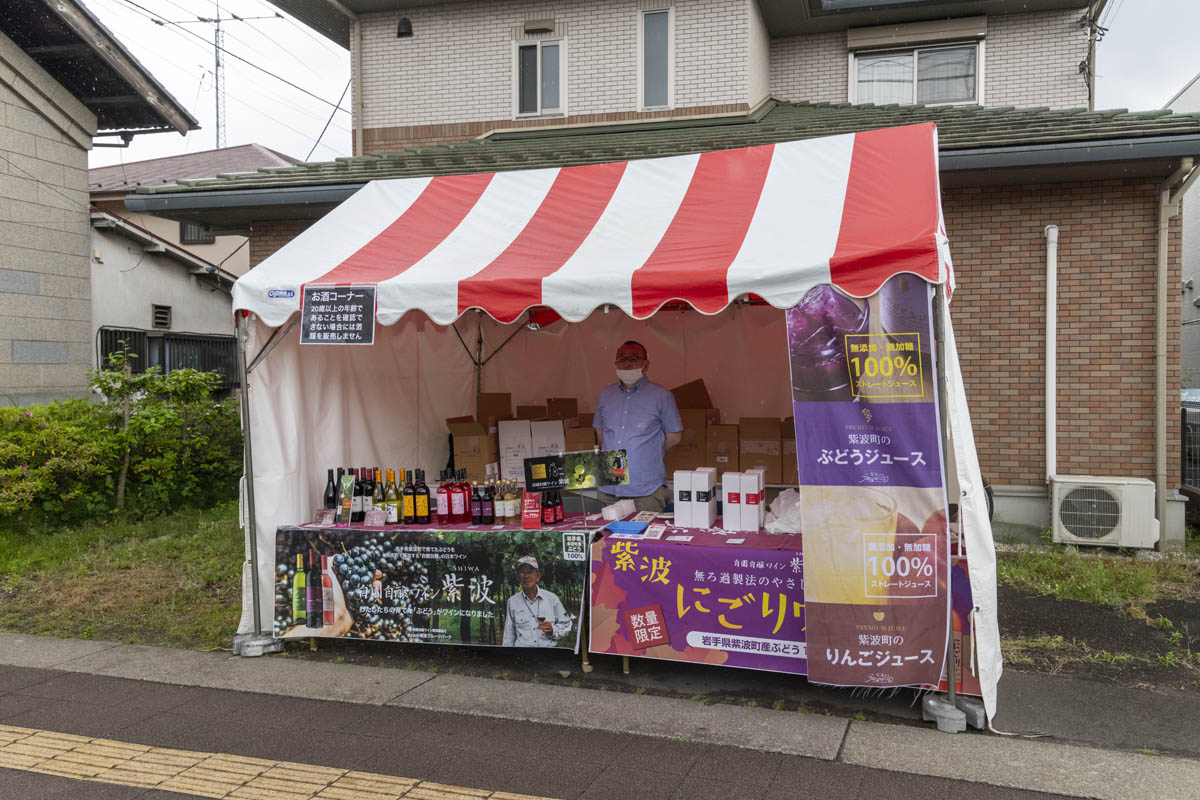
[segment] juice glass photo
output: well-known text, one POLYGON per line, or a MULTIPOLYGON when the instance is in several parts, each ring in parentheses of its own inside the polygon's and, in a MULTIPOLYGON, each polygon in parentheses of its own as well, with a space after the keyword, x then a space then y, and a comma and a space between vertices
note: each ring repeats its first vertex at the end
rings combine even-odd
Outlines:
POLYGON ((798 304, 786 311, 793 396, 795 402, 854 400, 845 355, 845 334, 867 333, 869 325, 868 304, 843 295, 828 285, 819 285, 808 291, 798 304))
MULTIPOLYGON (((887 543, 893 545, 897 522, 897 500, 884 490, 866 487, 820 486, 801 486, 799 491, 801 507, 806 602, 870 605, 881 604, 879 598, 867 598, 865 570, 864 534, 892 534, 887 543)), ((873 535, 872 540, 878 542, 881 537, 873 535)))

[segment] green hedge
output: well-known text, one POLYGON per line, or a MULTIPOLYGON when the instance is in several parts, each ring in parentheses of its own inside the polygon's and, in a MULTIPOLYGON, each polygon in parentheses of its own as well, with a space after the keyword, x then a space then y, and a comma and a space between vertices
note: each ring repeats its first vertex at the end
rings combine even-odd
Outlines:
POLYGON ((94 372, 92 383, 110 399, 103 403, 75 400, 26 407, 0 407, 0 519, 15 521, 73 521, 116 513, 119 476, 129 451, 122 511, 133 516, 144 516, 189 507, 208 507, 235 497, 242 468, 242 441, 237 400, 215 401, 210 395, 220 376, 180 369, 163 378, 154 369, 136 377, 120 369, 94 372))

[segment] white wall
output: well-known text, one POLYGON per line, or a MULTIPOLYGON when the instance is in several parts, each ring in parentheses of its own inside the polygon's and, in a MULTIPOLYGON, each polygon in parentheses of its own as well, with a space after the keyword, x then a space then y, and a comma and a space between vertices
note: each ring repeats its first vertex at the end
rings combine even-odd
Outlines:
POLYGON ((96 330, 101 327, 114 327, 153 330, 152 305, 166 305, 172 307, 171 333, 233 334, 232 302, 229 293, 200 284, 184 265, 161 253, 146 253, 139 243, 111 231, 92 229, 92 252, 99 255, 98 261, 93 257, 91 265, 92 289, 91 321, 93 342, 96 330))
MULTIPOLYGON (((1191 279, 1194 288, 1181 290, 1181 320, 1182 324, 1181 349, 1182 388, 1200 388, 1200 307, 1195 306, 1195 301, 1200 298, 1200 191, 1193 185, 1185 196, 1182 208, 1182 280, 1185 285, 1191 279)), ((1177 113, 1191 113, 1200 112, 1200 80, 1195 80, 1165 107, 1177 113)))
POLYGON ((749 105, 753 106, 765 98, 770 92, 770 40, 757 0, 746 0, 748 15, 747 21, 748 61, 748 84, 747 93, 749 105))
POLYGON ((232 235, 218 235, 212 244, 182 244, 180 240, 180 225, 178 221, 152 215, 133 212, 125 207, 123 200, 93 202, 95 206, 109 213, 127 220, 159 237, 176 245, 211 263, 219 265, 225 270, 237 276, 244 274, 249 269, 249 247, 244 236, 232 235))

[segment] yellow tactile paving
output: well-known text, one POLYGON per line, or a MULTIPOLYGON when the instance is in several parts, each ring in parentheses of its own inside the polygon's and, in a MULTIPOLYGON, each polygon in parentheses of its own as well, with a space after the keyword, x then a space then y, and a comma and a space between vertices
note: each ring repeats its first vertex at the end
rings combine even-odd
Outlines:
POLYGON ((536 796, 489 791, 394 776, 224 754, 180 750, 24 728, 0 725, 0 767, 65 777, 84 781, 152 788, 219 800, 416 800, 550 800, 536 796))

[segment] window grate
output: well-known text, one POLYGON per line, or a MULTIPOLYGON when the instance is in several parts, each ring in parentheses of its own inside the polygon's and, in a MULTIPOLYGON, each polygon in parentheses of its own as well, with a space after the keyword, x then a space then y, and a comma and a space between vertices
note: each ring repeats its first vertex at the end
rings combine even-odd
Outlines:
POLYGON ((156 329, 171 329, 171 306, 161 305, 152 305, 152 326, 156 329))
POLYGON ((206 244, 211 244, 215 242, 215 235, 207 226, 186 222, 180 222, 180 242, 185 245, 206 244))

